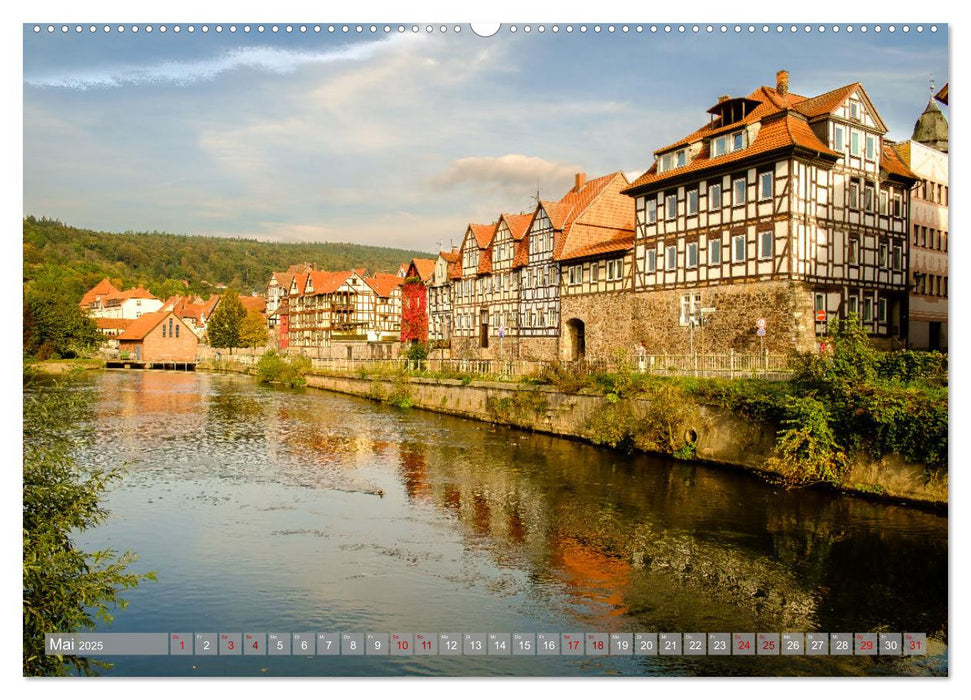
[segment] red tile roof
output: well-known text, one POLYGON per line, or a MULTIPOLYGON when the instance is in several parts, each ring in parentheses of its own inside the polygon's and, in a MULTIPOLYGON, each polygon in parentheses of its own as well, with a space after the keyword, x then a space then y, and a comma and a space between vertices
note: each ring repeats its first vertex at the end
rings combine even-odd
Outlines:
POLYGON ((578 191, 575 186, 553 207, 544 207, 554 226, 554 246, 553 257, 557 260, 574 258, 577 250, 583 250, 618 239, 620 232, 629 232, 633 236, 634 226, 634 200, 620 194, 630 184, 623 172, 616 172, 588 181, 578 191), (550 217, 550 209, 556 212, 550 217))
POLYGON ((110 282, 107 277, 100 282, 85 293, 80 302, 80 306, 87 307, 99 299, 109 295, 119 293, 119 290, 110 282))
POLYGON ((239 299, 244 308, 248 311, 254 310, 264 315, 266 308, 266 298, 261 296, 251 296, 240 296, 239 299))
POLYGON ((915 173, 911 171, 891 144, 884 142, 881 163, 881 168, 889 174, 912 181, 919 179, 915 173))
MULTIPOLYGON (((782 95, 774 88, 762 86, 745 99, 760 103, 742 119, 731 124, 721 124, 720 118, 715 118, 707 125, 678 141, 655 151, 655 156, 685 145, 704 141, 713 135, 761 122, 761 126, 754 142, 744 149, 711 159, 707 143, 702 143, 700 152, 687 165, 658 174, 656 162, 627 189, 626 193, 634 195, 645 186, 676 178, 688 173, 698 172, 779 150, 802 148, 836 160, 842 155, 829 149, 816 135, 808 124, 835 111, 854 93, 859 93, 865 101, 870 102, 860 83, 856 82, 810 98, 792 93, 782 95)), ((874 109, 873 116, 880 129, 886 129, 874 109)), ((891 163, 885 169, 892 173, 899 165, 891 163)))
POLYGON ((512 214, 502 214, 501 219, 505 220, 511 236, 514 241, 520 241, 526 233, 534 215, 531 211, 530 213, 512 214))
POLYGON ((403 283, 403 279, 397 275, 384 273, 376 273, 373 277, 365 278, 365 282, 373 289, 378 296, 383 297, 390 297, 393 293, 395 289, 403 283))
POLYGON ((491 242, 497 228, 497 222, 493 222, 489 224, 480 224, 470 223, 469 228, 472 232, 480 249, 485 249, 491 242))
MULTIPOLYGON (((600 255, 615 252, 632 250, 634 243, 634 232, 626 229, 602 229, 595 231, 590 231, 587 241, 563 254, 560 260, 569 260, 600 255)), ((592 229, 596 227, 584 227, 592 229)))
POLYGON ((491 274, 492 270, 492 262, 493 246, 490 244, 485 250, 480 252, 479 257, 479 264, 477 270, 477 274, 491 274))
POLYGON ((457 248, 453 248, 451 252, 441 252, 441 254, 448 264, 447 267, 447 279, 461 279, 462 274, 461 263, 461 254, 457 248))
POLYGON ((127 329, 134 321, 134 319, 95 317, 94 320, 97 328, 102 329, 127 329))
POLYGON ((410 272, 412 265, 422 282, 427 282, 434 274, 436 259, 413 258, 410 263, 408 269, 410 272))
POLYGON ((117 337, 118 340, 142 340, 156 327, 166 318, 173 314, 167 311, 157 311, 150 313, 144 314, 132 322, 128 329, 117 337))
POLYGON ((703 145, 700 152, 688 163, 684 166, 660 173, 657 172, 657 161, 624 192, 632 194, 644 186, 659 183, 689 173, 701 172, 711 169, 721 168, 727 164, 749 159, 753 156, 799 147, 836 159, 841 156, 821 142, 809 126, 803 115, 796 114, 791 111, 777 111, 770 117, 765 118, 753 143, 746 148, 713 158, 709 157, 709 148, 707 144, 703 145))

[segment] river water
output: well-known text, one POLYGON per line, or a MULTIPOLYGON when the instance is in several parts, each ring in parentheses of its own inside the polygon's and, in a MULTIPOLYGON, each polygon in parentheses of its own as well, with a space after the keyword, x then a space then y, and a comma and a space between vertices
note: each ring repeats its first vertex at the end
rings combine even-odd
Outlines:
POLYGON ((943 515, 821 491, 777 489, 745 473, 641 455, 631 456, 562 439, 307 389, 288 390, 261 386, 247 376, 194 373, 105 371, 81 381, 97 395, 79 462, 89 466, 128 464, 128 473, 106 498, 110 519, 77 538, 82 549, 133 549, 139 556, 135 571, 156 570, 158 582, 145 582, 127 595, 130 603, 106 630, 118 632, 672 632, 899 631, 928 632, 929 657, 451 657, 115 657, 110 675, 723 675, 938 675, 947 673, 947 518, 943 515))

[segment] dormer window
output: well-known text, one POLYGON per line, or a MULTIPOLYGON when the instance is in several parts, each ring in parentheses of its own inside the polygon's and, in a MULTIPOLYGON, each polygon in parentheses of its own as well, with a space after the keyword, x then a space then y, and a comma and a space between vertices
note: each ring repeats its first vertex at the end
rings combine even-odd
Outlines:
POLYGON ((686 159, 687 149, 682 149, 672 153, 665 154, 660 158, 659 171, 663 172, 682 167, 686 164, 686 159))
POLYGON ((718 157, 744 148, 744 131, 739 131, 732 134, 728 134, 720 136, 712 140, 711 152, 713 157, 718 157))

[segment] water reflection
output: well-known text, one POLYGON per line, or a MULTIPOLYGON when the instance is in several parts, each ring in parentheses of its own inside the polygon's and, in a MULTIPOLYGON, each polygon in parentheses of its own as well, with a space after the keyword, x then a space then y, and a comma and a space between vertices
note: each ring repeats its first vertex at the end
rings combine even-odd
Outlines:
MULTIPOLYGON (((153 592, 139 590, 117 624, 164 630, 205 613, 214 627, 274 626, 280 629, 437 629, 658 631, 926 631, 947 642, 947 519, 934 514, 822 492, 779 490, 739 473, 639 456, 627 456, 569 441, 307 390, 269 389, 231 375, 105 372, 90 380, 98 394, 93 445, 82 456, 87 463, 129 461, 132 472, 110 502, 114 520, 92 536, 92 542, 134 548, 162 575, 153 592), (174 547, 175 534, 191 546, 174 547)), ((942 672, 924 661, 850 658, 764 661, 757 669, 722 660, 610 660, 595 668, 557 660, 554 673, 911 673, 942 672)), ((411 661, 361 672, 493 673, 497 669, 465 659, 461 668, 411 661)), ((353 661, 340 661, 339 672, 354 673, 353 661)), ((290 674, 308 670, 286 661, 290 674)), ((130 672, 150 672, 133 660, 130 672)), ((514 673, 536 672, 513 664, 514 673)))

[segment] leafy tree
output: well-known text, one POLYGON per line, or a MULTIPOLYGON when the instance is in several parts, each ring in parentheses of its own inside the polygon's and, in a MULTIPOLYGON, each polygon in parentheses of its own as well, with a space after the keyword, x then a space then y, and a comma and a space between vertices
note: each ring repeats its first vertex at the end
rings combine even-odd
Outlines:
POLYGON ((76 302, 56 293, 25 289, 23 309, 23 353, 42 359, 74 357, 83 352, 94 348, 103 341, 103 337, 92 320, 85 315, 76 302))
POLYGON ((246 311, 235 292, 230 290, 222 296, 207 323, 207 333, 210 346, 218 348, 235 348, 241 346, 240 333, 241 323, 246 316, 246 311))
POLYGON ((66 675, 72 668, 81 674, 92 675, 102 664, 84 657, 44 655, 44 633, 91 630, 98 619, 106 623, 112 621, 112 607, 124 608, 127 602, 118 595, 145 579, 155 580, 155 573, 137 574, 127 570, 136 557, 130 552, 119 555, 110 550, 86 553, 78 550, 70 536, 104 521, 107 512, 99 501, 107 487, 121 476, 123 468, 84 470, 76 462, 72 453, 76 445, 72 430, 89 410, 91 395, 57 386, 35 386, 36 380, 25 374, 23 420, 23 672, 25 676, 66 675))
POLYGON ((239 330, 239 341, 241 346, 253 348, 264 345, 268 342, 268 332, 265 317, 256 310, 249 310, 246 315, 240 323, 239 330))

